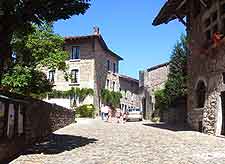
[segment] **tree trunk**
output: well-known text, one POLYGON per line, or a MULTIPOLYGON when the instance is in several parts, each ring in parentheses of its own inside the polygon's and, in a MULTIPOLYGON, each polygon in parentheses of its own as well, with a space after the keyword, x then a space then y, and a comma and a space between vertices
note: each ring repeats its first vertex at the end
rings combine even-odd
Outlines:
POLYGON ((11 62, 11 55, 12 53, 10 44, 12 37, 13 33, 14 32, 10 30, 10 27, 4 24, 1 24, 1 18, 0 20, 0 87, 2 87, 2 79, 3 75, 8 69, 11 62))

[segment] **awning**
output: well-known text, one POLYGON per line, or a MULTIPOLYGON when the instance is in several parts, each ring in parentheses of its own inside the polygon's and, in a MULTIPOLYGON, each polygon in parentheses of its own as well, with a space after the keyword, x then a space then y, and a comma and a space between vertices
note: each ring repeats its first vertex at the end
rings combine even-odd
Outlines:
POLYGON ((172 20, 179 18, 179 19, 184 17, 186 16, 188 12, 187 11, 187 0, 168 0, 161 9, 159 13, 154 20, 152 24, 155 26, 165 23, 167 23, 172 20))

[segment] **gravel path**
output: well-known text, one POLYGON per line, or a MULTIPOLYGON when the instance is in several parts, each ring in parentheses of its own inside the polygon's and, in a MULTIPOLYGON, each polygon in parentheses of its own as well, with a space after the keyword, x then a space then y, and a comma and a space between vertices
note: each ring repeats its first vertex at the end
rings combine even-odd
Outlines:
POLYGON ((40 144, 36 144, 33 148, 28 149, 26 153, 10 163, 14 164, 225 164, 225 139, 206 135, 196 132, 185 130, 181 128, 160 124, 153 124, 146 122, 129 122, 125 124, 108 123, 97 120, 79 120, 78 123, 69 126, 58 131, 49 137, 47 140, 40 144))

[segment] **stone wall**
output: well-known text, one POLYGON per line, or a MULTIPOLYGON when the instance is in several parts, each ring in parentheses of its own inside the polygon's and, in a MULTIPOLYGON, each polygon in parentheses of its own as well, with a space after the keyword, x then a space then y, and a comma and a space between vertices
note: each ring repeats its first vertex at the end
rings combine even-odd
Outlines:
MULTIPOLYGON (((95 50, 93 46, 93 41, 95 41, 94 37, 89 39, 85 39, 73 40, 66 41, 64 48, 69 54, 69 56, 72 52, 72 46, 76 46, 80 47, 80 59, 72 60, 66 60, 66 64, 68 65, 68 69, 67 71, 69 75, 73 69, 77 69, 79 70, 78 81, 78 83, 74 84, 73 82, 72 84, 70 79, 67 81, 65 78, 65 74, 63 71, 57 70, 55 72, 55 76, 54 89, 62 91, 66 91, 71 89, 72 87, 77 88, 75 87, 84 88, 89 88, 94 89, 95 81, 95 65, 94 54, 95 50)), ((84 101, 83 103, 86 104, 94 104, 94 97, 92 96, 88 96, 84 101)), ((50 70, 44 70, 44 71, 48 77, 48 71, 50 70)), ((70 104, 65 105, 70 107, 70 104)))
POLYGON ((98 105, 99 109, 101 105, 101 100, 100 96, 101 94, 101 90, 104 89, 113 90, 113 82, 115 82, 115 86, 114 91, 119 91, 119 76, 118 72, 113 73, 113 67, 112 63, 116 63, 119 71, 119 59, 109 54, 108 52, 104 51, 100 45, 101 44, 96 44, 95 57, 95 88, 97 92, 96 100, 95 100, 98 105), (108 59, 110 62, 110 70, 108 70, 107 63, 108 59), (107 80, 109 80, 109 86, 107 86, 107 80))
POLYGON ((189 6, 191 13, 188 17, 188 29, 190 54, 188 57, 188 72, 189 76, 188 81, 188 121, 191 126, 195 129, 203 132, 209 134, 220 135, 221 131, 222 121, 219 119, 222 117, 221 94, 224 91, 223 74, 225 71, 225 55, 224 45, 218 46, 213 45, 211 40, 213 33, 218 31, 223 32, 224 27, 222 22, 225 15, 219 15, 224 12, 222 12, 220 6, 225 1, 213 1, 212 6, 208 8, 210 9, 204 8, 197 16, 193 14, 197 12, 194 7, 194 1, 190 1, 189 6), (197 87, 200 81, 204 82, 206 90, 204 107, 199 109, 197 105, 198 95, 197 87), (213 12, 218 14, 216 20, 213 16, 213 12), (209 24, 206 25, 206 20, 210 20, 209 24), (213 27, 217 25, 217 29, 213 27))
POLYGON ((185 124, 187 120, 187 107, 186 103, 187 105, 186 97, 182 97, 178 99, 168 108, 168 109, 162 112, 161 121, 175 124, 179 125, 180 124, 185 124))
POLYGON ((22 150, 29 145, 42 139, 50 134, 56 130, 66 126, 74 122, 75 118, 75 114, 74 111, 55 105, 50 104, 39 100, 37 100, 22 96, 9 96, 10 94, 2 94, 7 97, 2 98, 1 96, 0 101, 4 104, 5 110, 5 114, 4 118, 6 118, 3 123, 4 125, 3 130, 5 135, 0 136, 1 140, 0 141, 0 163, 4 162, 18 153, 22 150), (23 118, 22 122, 23 128, 22 133, 19 133, 18 115, 21 111, 23 114, 23 118), (8 131, 9 117, 13 117, 14 122, 11 129, 14 129, 12 135, 9 136, 8 131), (8 107, 10 103, 14 108, 15 114, 11 115, 9 113, 9 109, 8 107), (18 111, 20 108, 20 112, 18 111))
POLYGON ((120 106, 122 110, 125 110, 129 108, 141 108, 141 98, 139 92, 139 80, 134 79, 123 75, 120 75, 119 80, 120 87, 120 91, 122 95, 121 102, 120 101, 121 105, 120 106))
POLYGON ((155 104, 154 91, 164 88, 165 83, 168 77, 169 69, 169 63, 164 63, 150 68, 146 70, 142 71, 139 72, 139 76, 140 82, 139 82, 141 90, 142 102, 146 102, 142 104, 144 112, 145 119, 151 119, 152 117, 153 112, 155 108, 154 106, 155 104))
POLYGON ((47 135, 51 133, 74 122, 75 120, 75 115, 74 111, 70 110, 67 109, 57 105, 35 100, 30 103, 29 106, 26 106, 25 113, 26 120, 25 124, 26 130, 26 134, 27 140, 35 141, 36 139, 45 137, 47 135))

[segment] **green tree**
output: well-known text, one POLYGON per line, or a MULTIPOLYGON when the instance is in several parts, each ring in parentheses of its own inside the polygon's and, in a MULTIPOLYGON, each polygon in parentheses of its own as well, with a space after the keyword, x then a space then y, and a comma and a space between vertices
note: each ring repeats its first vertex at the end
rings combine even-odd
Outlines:
POLYGON ((168 79, 165 85, 165 89, 166 95, 168 95, 169 100, 169 104, 171 104, 179 97, 181 97, 186 96, 187 92, 187 56, 188 52, 187 43, 187 39, 185 35, 181 35, 180 39, 176 44, 173 49, 170 61, 168 79))
POLYGON ((11 43, 13 35, 16 32, 25 35, 32 29, 32 24, 42 25, 46 22, 52 22, 56 21, 60 19, 67 19, 74 15, 84 14, 87 9, 90 7, 89 0, 62 0, 58 1, 52 0, 1 0, 0 3, 0 83, 2 78, 3 73, 8 70, 8 66, 9 66, 12 60, 11 53, 12 55, 12 50, 11 43))
POLYGON ((173 49, 170 61, 169 68, 168 80, 166 82, 165 87, 164 89, 155 91, 154 96, 155 94, 156 105, 156 109, 161 110, 167 109, 168 107, 174 103, 176 99, 186 96, 187 92, 187 56, 188 52, 187 45, 187 39, 185 35, 181 35, 180 39, 176 44, 173 49))
POLYGON ((72 86, 71 90, 68 91, 68 93, 71 99, 72 97, 73 101, 73 102, 72 106, 76 107, 77 106, 84 101, 86 97, 91 96, 95 95, 94 94, 94 90, 90 88, 73 88, 72 86))
POLYGON ((44 68, 47 69, 57 69, 61 70, 66 71, 66 66, 65 61, 68 57, 68 53, 63 50, 64 39, 58 35, 54 34, 49 25, 45 25, 45 27, 40 29, 39 27, 33 26, 32 32, 28 35, 23 36, 20 34, 15 34, 12 42, 12 46, 15 58, 13 64, 12 62, 11 68, 8 72, 4 74, 2 81, 2 85, 8 88, 12 91, 22 94, 29 95, 36 95, 51 91, 51 89, 53 86, 47 79, 46 75, 40 71, 44 68))

